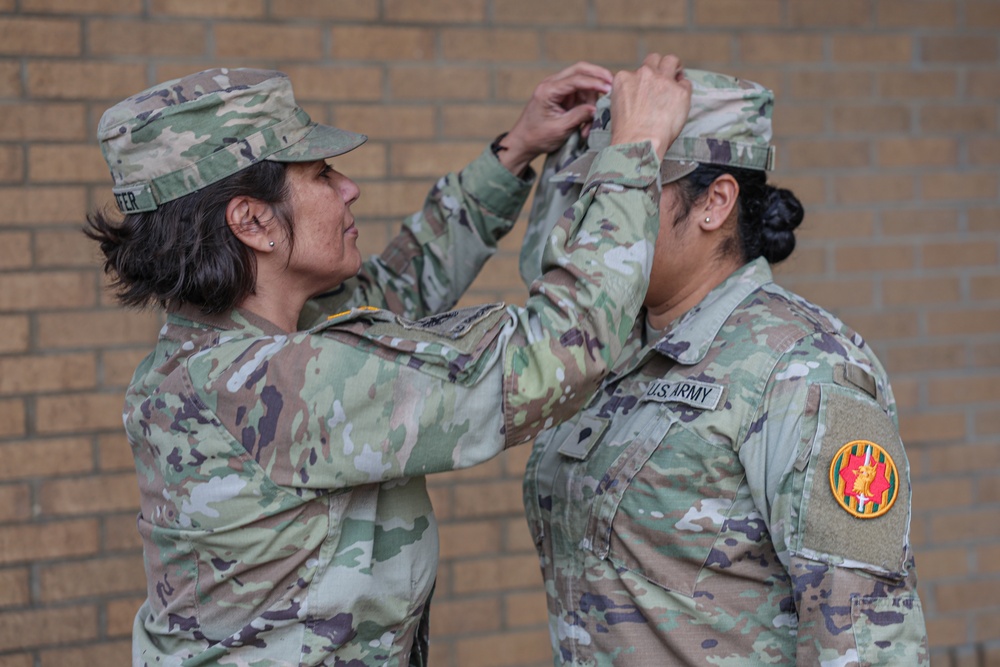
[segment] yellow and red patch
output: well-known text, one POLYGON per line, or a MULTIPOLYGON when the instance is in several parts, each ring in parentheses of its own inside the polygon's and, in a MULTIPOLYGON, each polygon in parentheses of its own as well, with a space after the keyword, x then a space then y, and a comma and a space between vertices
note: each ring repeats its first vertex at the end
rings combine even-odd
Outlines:
POLYGON ((889 454, 877 444, 866 440, 857 440, 844 444, 833 458, 830 468, 830 483, 833 494, 839 505, 846 511, 857 518, 868 519, 883 515, 891 508, 899 492, 899 477, 897 467, 889 454))

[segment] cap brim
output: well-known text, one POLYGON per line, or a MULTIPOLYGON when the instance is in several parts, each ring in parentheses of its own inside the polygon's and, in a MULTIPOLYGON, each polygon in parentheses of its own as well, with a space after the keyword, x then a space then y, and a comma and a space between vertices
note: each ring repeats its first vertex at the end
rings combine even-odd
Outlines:
POLYGON ((266 159, 281 162, 305 162, 326 159, 347 153, 367 142, 368 136, 329 126, 316 124, 312 128, 302 139, 288 147, 271 154, 266 159))
MULTIPOLYGON (((549 182, 558 183, 580 183, 584 182, 599 151, 587 151, 551 177, 549 182)), ((700 163, 693 161, 683 161, 666 158, 661 162, 660 173, 660 183, 665 185, 676 181, 695 171, 700 163)))

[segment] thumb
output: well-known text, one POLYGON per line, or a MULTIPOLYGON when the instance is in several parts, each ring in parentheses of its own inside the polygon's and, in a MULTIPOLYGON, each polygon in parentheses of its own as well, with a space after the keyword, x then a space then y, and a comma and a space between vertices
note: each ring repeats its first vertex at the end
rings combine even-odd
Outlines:
POLYGON ((592 104, 581 104, 571 109, 565 113, 563 120, 567 127, 575 127, 584 123, 588 123, 592 120, 597 107, 592 104))

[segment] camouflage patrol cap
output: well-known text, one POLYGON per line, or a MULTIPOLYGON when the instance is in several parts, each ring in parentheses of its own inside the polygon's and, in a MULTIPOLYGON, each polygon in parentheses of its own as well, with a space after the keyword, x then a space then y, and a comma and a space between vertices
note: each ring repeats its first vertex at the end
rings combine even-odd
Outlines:
POLYGON ((348 152, 366 142, 367 136, 316 123, 296 104, 288 76, 278 71, 216 68, 162 83, 126 99, 103 113, 97 134, 114 182, 113 192, 119 209, 126 214, 155 210, 159 205, 197 191, 262 160, 297 162, 321 160, 348 152))
MULTIPOLYGON (((687 121, 677 138, 668 149, 661 165, 661 184, 673 182, 694 171, 699 163, 708 163, 760 170, 772 170, 774 163, 774 147, 770 145, 772 135, 771 122, 774 99, 773 92, 756 83, 717 73, 686 69, 685 75, 692 85, 691 107, 687 121)), ((596 110, 588 142, 588 151, 553 176, 555 182, 584 182, 597 152, 611 144, 611 98, 603 95, 596 103, 596 110)))

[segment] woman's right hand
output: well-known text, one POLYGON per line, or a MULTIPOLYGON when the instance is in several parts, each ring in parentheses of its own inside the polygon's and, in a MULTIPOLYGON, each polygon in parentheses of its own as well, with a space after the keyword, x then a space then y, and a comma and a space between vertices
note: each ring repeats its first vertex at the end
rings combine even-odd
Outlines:
POLYGON ((654 53, 647 56, 636 71, 619 71, 614 77, 611 97, 612 145, 650 140, 658 157, 662 158, 685 124, 690 109, 692 85, 683 75, 683 67, 679 59, 673 55, 662 56, 654 53))

